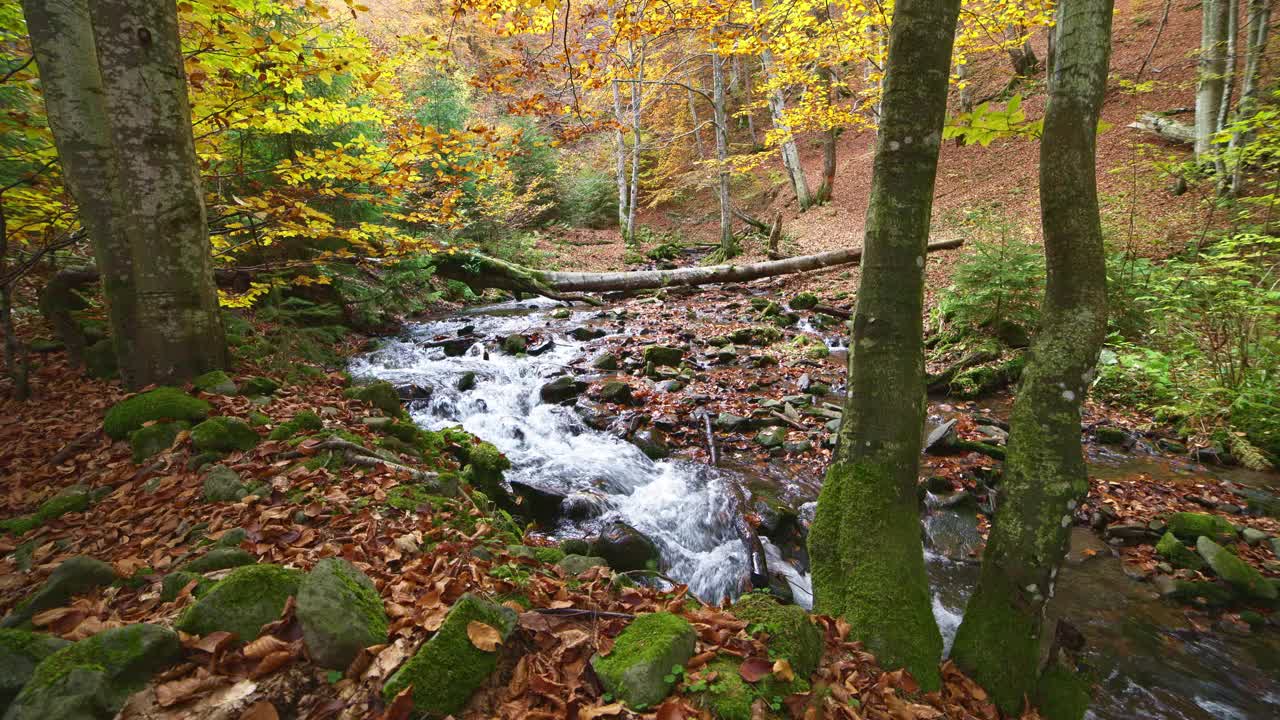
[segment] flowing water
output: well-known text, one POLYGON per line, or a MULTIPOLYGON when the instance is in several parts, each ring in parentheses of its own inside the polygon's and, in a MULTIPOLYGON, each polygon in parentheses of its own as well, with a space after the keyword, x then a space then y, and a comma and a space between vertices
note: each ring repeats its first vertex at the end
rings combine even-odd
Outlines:
MULTIPOLYGON (((416 422, 432 429, 457 425, 496 445, 513 462, 507 478, 561 494, 584 493, 597 497, 605 512, 594 519, 562 524, 550 531, 555 537, 590 536, 604 523, 619 518, 649 536, 659 548, 666 574, 688 585, 694 594, 711 603, 744 590, 748 571, 746 551, 734 528, 733 483, 741 486, 771 473, 726 463, 725 469, 679 459, 652 461, 630 442, 587 426, 572 408, 540 402, 539 389, 593 348, 566 335, 571 328, 598 322, 598 311, 576 312, 569 319, 551 320, 545 300, 501 305, 413 325, 406 333, 353 363, 352 374, 433 388, 430 399, 409 404, 416 422), (475 344, 462 356, 450 357, 429 342, 471 333, 493 340, 514 333, 552 334, 555 346, 536 356, 510 356, 475 344), (474 372, 475 387, 459 392, 457 381, 474 372)), ((1228 637, 1193 626, 1178 608, 1157 599, 1149 586, 1126 577, 1118 560, 1103 553, 1091 561, 1063 568, 1056 607, 1088 638, 1087 659, 1102 683, 1090 717, 1108 720, 1149 717, 1194 720, 1280 717, 1280 646, 1273 631, 1245 638, 1228 637)), ((924 524, 934 612, 948 648, 977 575, 977 566, 944 549, 950 542, 970 542, 976 532, 967 518, 933 507, 924 524)), ((783 551, 764 540, 770 570, 784 576, 800 605, 811 605, 809 577, 785 560, 783 551)), ((1194 480, 1192 471, 1150 459, 1136 459, 1142 472, 1175 472, 1194 480)), ((1101 472, 1135 472, 1116 458, 1103 458, 1101 472)), ((813 502, 801 506, 801 514, 811 517, 813 502)), ((814 497, 811 482, 799 494, 814 497)))

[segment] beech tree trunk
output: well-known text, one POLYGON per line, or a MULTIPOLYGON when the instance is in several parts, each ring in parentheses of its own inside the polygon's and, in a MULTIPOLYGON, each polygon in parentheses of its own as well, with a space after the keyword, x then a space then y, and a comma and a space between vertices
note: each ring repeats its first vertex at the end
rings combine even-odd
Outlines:
MULTIPOLYGON (((820 205, 830 201, 832 197, 836 178, 837 152, 837 143, 840 132, 840 128, 832 127, 823 132, 822 143, 823 165, 821 183, 813 198, 813 205, 820 205)), ((824 85, 829 101, 834 102, 834 72, 829 68, 823 68, 819 70, 824 79, 824 85)))
POLYGON ((136 295, 134 352, 119 357, 122 374, 131 387, 179 381, 226 365, 227 352, 215 286, 204 203, 195 153, 185 75, 179 45, 176 4, 162 0, 91 0, 93 26, 107 114, 132 251, 132 272, 136 295))
POLYGON ((926 692, 940 687, 939 662, 943 644, 932 611, 921 540, 916 489, 924 419, 925 383, 922 330, 925 257, 959 0, 899 0, 893 16, 865 239, 866 261, 853 322, 847 399, 837 449, 825 478, 809 539, 816 612, 842 616, 851 624, 851 637, 864 643, 885 667, 906 667, 926 692))
POLYGON ((1200 53, 1197 65, 1198 76, 1195 109, 1195 156, 1198 161, 1204 161, 1212 150, 1212 137, 1219 126, 1219 114, 1224 93, 1226 62, 1226 36, 1228 21, 1227 7, 1228 0, 1202 0, 1202 31, 1200 53))
MULTIPOLYGON (((798 205, 802 211, 808 209, 812 204, 812 199, 795 140, 790 134, 790 129, 785 119, 786 100, 780 87, 769 92, 768 100, 773 127, 787 137, 779 144, 783 163, 796 196, 798 205)), ((768 48, 768 35, 762 38, 764 45, 760 55, 761 64, 767 83, 772 82, 776 74, 772 53, 768 48)), ((758 13, 764 12, 765 0, 752 0, 752 7, 758 13)))
MULTIPOLYGON (((103 81, 97 58, 88 0, 24 0, 23 8, 39 72, 48 121, 53 134, 65 182, 78 206, 80 219, 90 239, 101 278, 116 356, 121 359, 136 356, 137 315, 130 234, 126 226, 122 189, 118 177, 110 120, 104 99, 103 81)), ((74 347, 74 339, 66 338, 74 362, 79 362, 83 347, 74 347)))
MULTIPOLYGON (((1265 55, 1268 38, 1271 0, 1249 0, 1245 59, 1241 78, 1241 93, 1237 110, 1238 120, 1245 121, 1252 119, 1257 110, 1257 101, 1262 61, 1265 55)), ((1240 188, 1244 164, 1237 156, 1233 161, 1231 190, 1236 191, 1240 188)), ((1250 133, 1237 133, 1232 136, 1230 147, 1234 150, 1238 150, 1253 141, 1250 133)))
POLYGON ((1104 95, 1109 62, 1113 0, 1066 0, 1061 7, 1055 60, 1040 148, 1040 193, 1047 273, 1040 328, 1031 346, 1011 416, 1011 430, 995 521, 985 550, 979 583, 968 605, 951 654, 956 663, 985 688, 1004 714, 1019 715, 1026 697, 1039 701, 1042 715, 1053 720, 1079 716, 1088 704, 1089 683, 1054 644, 1055 627, 1045 621, 1045 612, 1065 550, 1074 511, 1088 489, 1080 436, 1080 411, 1105 336, 1107 313, 1104 251, 1096 188, 1096 127, 1104 95))
POLYGON ((724 71, 724 59, 713 51, 711 56, 713 83, 713 97, 717 169, 717 196, 719 204, 720 246, 721 259, 730 259, 739 253, 737 241, 733 234, 728 161, 728 125, 724 71))

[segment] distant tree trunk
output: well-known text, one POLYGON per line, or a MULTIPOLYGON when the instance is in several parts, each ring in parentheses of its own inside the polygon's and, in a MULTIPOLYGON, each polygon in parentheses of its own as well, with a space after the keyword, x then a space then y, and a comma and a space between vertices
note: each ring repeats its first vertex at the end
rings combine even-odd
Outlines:
MULTIPOLYGON (((0 285, 0 329, 4 334, 4 345, 3 352, 5 368, 14 384, 14 399, 25 401, 30 395, 28 360, 25 347, 16 334, 12 318, 12 293, 16 282, 7 281, 0 285)), ((6 189, 0 189, 0 277, 9 273, 8 261, 8 245, 7 222, 3 202, 3 194, 6 189)))
POLYGON ((732 229, 732 209, 730 195, 730 177, 728 165, 728 142, 727 133, 728 127, 724 71, 724 59, 713 51, 711 54, 717 166, 717 192, 720 214, 720 254, 724 260, 736 256, 739 250, 732 229))
MULTIPOLYGON (((1227 18, 1223 89, 1217 117, 1215 133, 1220 133, 1231 121, 1231 103, 1235 88, 1235 78, 1237 63, 1237 46, 1239 11, 1236 0, 1225 0, 1227 18)), ((1218 142, 1215 163, 1219 192, 1223 194, 1229 193, 1231 176, 1227 168, 1227 162, 1223 152, 1230 143, 1218 142)))
POLYGON ((863 642, 885 667, 905 666, 927 692, 938 689, 942 640, 933 616, 920 535, 917 488, 925 399, 922 329, 925 257, 959 0, 899 0, 893 18, 864 246, 866 257, 853 323, 847 399, 837 449, 825 479, 809 539, 816 612, 842 616, 852 625, 851 637, 863 642))
MULTIPOLYGON (((1038 65, 1038 60, 1028 37, 1016 47, 1008 48, 1008 53, 1012 66, 1016 74, 1020 76, 1028 76, 1034 73, 1038 65)), ((1004 33, 1007 40, 1012 41, 1023 36, 1023 28, 1011 25, 1005 28, 1004 33)))
POLYGON ((699 127, 700 123, 694 91, 690 88, 688 91, 688 102, 693 130, 693 134, 696 150, 699 160, 706 160, 706 155, 699 127))
POLYGON ((643 46, 638 57, 632 49, 632 59, 638 59, 636 82, 631 84, 631 118, 632 146, 630 150, 630 194, 628 204, 628 216, 627 220, 628 240, 634 240, 638 199, 639 168, 642 139, 642 86, 640 81, 644 80, 645 52, 643 46))
POLYGON ((176 4, 160 0, 91 0, 94 33, 119 181, 131 236, 137 340, 132 355, 119 357, 123 376, 131 387, 180 381, 227 364, 227 351, 213 276, 211 251, 193 138, 186 80, 179 44, 176 4))
MULTIPOLYGON (((962 112, 972 112, 974 105, 972 90, 969 86, 970 70, 967 59, 962 59, 956 62, 955 70, 958 81, 958 98, 962 112)), ((959 145, 960 140, 956 139, 959 145)))
MULTIPOLYGON (((1270 19, 1270 0, 1250 0, 1248 5, 1247 40, 1245 60, 1241 80, 1241 92, 1237 112, 1238 121, 1249 121, 1257 112, 1257 100, 1262 61, 1265 55, 1270 19)), ((1232 169, 1232 190, 1238 192, 1243 178, 1244 163, 1237 156, 1232 169)), ((1232 135, 1231 146, 1232 150, 1238 150, 1249 144, 1253 139, 1251 133, 1237 133, 1232 135)))
MULTIPOLYGON (((790 129, 785 119, 786 98, 780 88, 776 88, 769 93, 769 107, 774 128, 787 138, 780 144, 780 152, 800 209, 805 210, 811 206, 812 200, 795 140, 790 134, 790 129)), ((768 36, 763 38, 764 48, 761 52, 760 59, 767 82, 771 82, 776 74, 772 53, 768 48, 768 36)), ((765 0, 752 0, 752 7, 758 13, 764 11, 765 0)))
MULTIPOLYGON (((101 278, 111 329, 111 337, 120 366, 137 355, 137 316, 131 244, 117 169, 110 120, 104 100, 103 81, 97 58, 88 0, 24 0, 23 6, 31 42, 38 65, 48 121, 53 134, 65 182, 79 208, 79 217, 90 239, 101 278)), ((74 362, 81 362, 74 338, 65 338, 74 362)))
POLYGON ((612 84, 612 89, 614 113, 618 126, 614 131, 615 141, 615 175, 618 197, 618 202, 617 206, 619 231, 624 241, 630 241, 631 237, 630 229, 628 225, 630 215, 629 206, 630 195, 627 171, 627 153, 624 133, 622 128, 623 114, 619 85, 616 80, 612 84))
POLYGON ((1212 136, 1219 126, 1219 115, 1224 92, 1226 63, 1226 34, 1228 22, 1227 3, 1231 0, 1202 0, 1202 29, 1200 53, 1197 66, 1198 70, 1195 116, 1196 135, 1195 154, 1197 160, 1203 162, 1212 151, 1212 136))
MULTIPOLYGON (((823 133, 822 140, 823 166, 821 183, 813 198, 813 204, 818 205, 831 201, 836 177, 837 153, 837 143, 840 132, 839 128, 833 127, 828 129, 823 133)), ((824 80, 824 86, 829 102, 834 102, 834 72, 829 68, 823 67, 819 71, 824 80)))
MULTIPOLYGON (((1050 85, 1040 150, 1040 193, 1047 273, 1040 328, 1033 342, 1012 410, 1010 438, 995 520, 985 551, 979 585, 969 602, 952 651, 953 660, 985 688, 1004 714, 1018 715, 1026 698, 1036 699, 1040 690, 1060 699, 1064 694, 1087 698, 1088 680, 1059 664, 1055 627, 1046 627, 1044 607, 1053 594, 1074 511, 1088 488, 1080 437, 1080 409, 1091 380, 1105 334, 1107 314, 1105 260, 1096 186, 1096 127, 1107 83, 1113 0, 1065 0, 1058 26, 1057 58, 1050 85)), ((1059 712, 1073 703, 1056 702, 1040 707, 1051 720, 1063 720, 1059 712)))

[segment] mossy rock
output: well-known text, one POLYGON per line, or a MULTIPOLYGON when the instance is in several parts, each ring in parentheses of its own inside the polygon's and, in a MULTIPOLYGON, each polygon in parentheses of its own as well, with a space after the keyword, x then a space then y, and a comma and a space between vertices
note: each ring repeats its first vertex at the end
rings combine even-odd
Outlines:
POLYGON ((219 395, 235 395, 239 388, 229 375, 223 370, 214 370, 196 377, 192 382, 194 389, 200 392, 219 395))
POLYGON ((169 422, 160 422, 145 426, 131 433, 129 439, 132 451, 133 463, 140 463, 151 457, 172 447, 179 434, 191 427, 187 421, 171 421, 169 422))
POLYGON ((233 548, 239 547, 248 537, 247 531, 242 528, 237 527, 226 531, 212 543, 214 547, 233 548))
POLYGON ((385 683, 383 694, 388 703, 406 687, 412 687, 414 712, 435 716, 451 715, 460 711, 473 693, 497 667, 498 653, 475 648, 468 636, 467 626, 474 621, 495 628, 505 642, 516 626, 516 614, 511 610, 467 593, 454 604, 439 631, 385 683))
POLYGON ((154 673, 177 662, 182 655, 179 640, 174 631, 155 625, 141 624, 109 629, 52 653, 37 665, 29 682, 24 686, 5 715, 6 720, 109 720, 118 712, 130 695, 143 688, 154 673))
POLYGON ((109 339, 102 339, 87 346, 82 354, 86 372, 89 377, 105 380, 117 377, 119 370, 113 342, 109 339))
POLYGON ((593 359, 592 366, 595 369, 609 372, 616 371, 619 367, 618 357, 612 352, 604 352, 593 359))
POLYGON ((1238 598, 1238 594, 1229 584, 1207 581, 1195 581, 1175 579, 1169 592, 1165 594, 1167 598, 1189 603, 1200 602, 1208 606, 1223 607, 1234 605, 1238 598))
POLYGON ((785 428, 777 427, 772 427, 761 430, 755 437, 755 442, 765 448, 771 448, 780 447, 786 442, 787 432, 785 428))
POLYGON ((583 554, 567 554, 555 563, 564 573, 570 576, 576 576, 593 567, 608 567, 608 561, 601 557, 591 556, 583 554))
POLYGON ((302 580, 297 597, 297 615, 309 655, 322 667, 345 670, 364 647, 388 642, 388 622, 382 601, 372 581, 351 563, 339 558, 325 558, 302 580))
POLYGON ((247 396, 266 396, 273 395, 280 387, 279 383, 269 378, 260 376, 248 378, 240 389, 241 394, 247 396))
POLYGON ((589 545, 586 540, 579 538, 569 538, 560 543, 560 548, 566 556, 571 555, 587 555, 589 552, 589 545))
POLYGON ((1100 443, 1110 445, 1123 445, 1129 440, 1129 436, 1127 432, 1121 428, 1113 426, 1101 425, 1094 428, 1094 438, 1100 443))
POLYGON ((350 388, 346 392, 347 396, 366 403, 381 410, 389 415, 399 417, 404 415, 400 397, 394 386, 386 381, 376 381, 368 384, 350 388))
POLYGON ((790 308, 797 310, 806 310, 814 308, 819 303, 819 297, 814 293, 805 291, 797 294, 791 299, 790 308))
POLYGON ((1216 574, 1239 591, 1254 600, 1274 601, 1280 598, 1280 590, 1258 571, 1243 560, 1205 536, 1201 536, 1197 541, 1196 548, 1199 554, 1216 574))
POLYGON ((511 467, 510 461, 491 443, 483 442, 471 446, 468 452, 468 464, 463 468, 462 478, 468 485, 481 491, 491 498, 499 498, 505 496, 505 489, 502 484, 504 471, 511 467))
POLYGON ((722 720, 753 720, 753 704, 760 693, 749 683, 740 676, 739 669, 741 660, 728 656, 719 656, 702 671, 705 677, 715 672, 715 678, 709 684, 704 699, 705 704, 711 711, 713 716, 722 720))
POLYGON ((607 691, 635 710, 655 706, 665 698, 674 685, 673 668, 685 665, 693 655, 697 639, 695 630, 684 618, 667 612, 642 614, 631 622, 617 638, 609 656, 593 655, 590 663, 607 691))
POLYGON ((281 441, 290 439, 302 432, 320 432, 324 427, 323 422, 319 415, 312 411, 305 410, 296 414, 288 421, 274 428, 267 437, 271 440, 281 441))
POLYGON ((1157 544, 1155 549, 1159 555, 1168 561, 1175 567, 1200 570, 1204 567, 1204 563, 1200 556, 1188 548, 1171 532, 1166 532, 1157 544))
POLYGON ((649 537, 632 526, 620 520, 615 520, 602 527, 600 534, 590 545, 591 554, 605 559, 614 570, 624 572, 657 568, 660 555, 657 547, 649 537))
POLYGON ((163 420, 178 420, 190 422, 197 422, 206 419, 213 407, 207 402, 191 396, 174 387, 160 387, 134 396, 118 403, 108 410, 104 419, 104 432, 113 439, 122 440, 148 422, 163 420))
POLYGON ((198 574, 255 564, 257 559, 254 555, 237 547, 222 547, 212 549, 201 557, 186 563, 181 569, 185 571, 198 574))
POLYGON ((260 439, 256 431, 241 419, 229 417, 213 417, 191 428, 192 443, 197 450, 222 452, 241 451, 248 451, 257 445, 260 439))
POLYGON ((632 387, 628 383, 620 381, 607 381, 601 385, 600 392, 601 398, 607 402, 619 404, 630 404, 634 400, 632 387))
POLYGON ((32 677, 35 667, 46 658, 56 652, 72 644, 67 641, 53 636, 16 629, 0 630, 0 715, 5 711, 22 688, 32 677))
POLYGON ((822 636, 804 609, 795 605, 782 605, 769 595, 757 593, 751 593, 741 597, 729 610, 735 617, 748 623, 749 627, 766 632, 769 636, 767 644, 770 656, 775 659, 784 658, 789 662, 797 678, 807 679, 815 672, 822 657, 823 647, 822 636))
POLYGON ((224 465, 215 465, 205 474, 203 482, 203 501, 208 502, 236 502, 248 495, 248 490, 242 482, 239 473, 224 465))
POLYGON ((1085 715, 1092 700, 1094 678, 1088 673, 1054 664, 1044 670, 1037 684, 1036 706, 1044 720, 1081 720, 1085 715))
POLYGON ((765 326, 757 326, 755 327, 741 328, 729 334, 728 339, 731 343, 741 345, 767 346, 781 340, 782 332, 777 327, 765 326))
POLYGON ((236 569, 184 612, 175 624, 175 628, 191 634, 204 635, 217 631, 233 632, 242 641, 250 641, 257 638, 263 626, 278 619, 289 597, 296 595, 303 575, 300 571, 275 565, 261 564, 245 566, 236 569))
POLYGON ((21 627, 26 625, 34 615, 45 610, 66 605, 73 597, 113 582, 117 578, 114 569, 107 563, 85 556, 76 556, 64 561, 56 568, 40 588, 16 606, 10 614, 0 621, 0 627, 21 627))
POLYGON ((194 598, 200 598, 216 585, 216 581, 211 580, 198 573, 185 571, 176 571, 165 576, 161 583, 160 598, 162 602, 172 602, 177 598, 182 589, 192 582, 197 582, 191 593, 194 598))
POLYGON ((1170 515, 1167 519, 1167 530, 1185 542, 1195 542, 1199 537, 1204 536, 1217 541, 1225 541, 1235 537, 1235 527, 1224 518, 1204 513, 1180 512, 1170 515))
POLYGON ((651 364, 656 367, 664 366, 677 367, 682 362, 684 355, 684 350, 680 347, 657 345, 650 345, 643 348, 642 355, 645 365, 651 364))
POLYGON ((568 375, 563 375, 543 384, 538 393, 543 402, 554 404, 566 402, 580 395, 588 387, 585 382, 579 381, 568 375))
POLYGON ((510 355, 517 355, 523 353, 527 350, 528 342, 527 338, 520 334, 512 334, 505 337, 501 342, 500 347, 503 352, 510 355))
POLYGON ((61 491, 53 497, 43 502, 32 514, 0 521, 0 531, 17 536, 21 536, 51 520, 70 512, 85 512, 94 501, 94 493, 85 485, 73 485, 61 491))

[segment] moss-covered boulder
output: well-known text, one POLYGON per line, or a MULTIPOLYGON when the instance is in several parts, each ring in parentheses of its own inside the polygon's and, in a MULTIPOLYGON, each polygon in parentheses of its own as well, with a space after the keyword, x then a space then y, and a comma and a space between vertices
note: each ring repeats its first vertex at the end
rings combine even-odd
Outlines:
POLYGON ((603 558, 580 554, 567 554, 555 563, 566 575, 575 576, 580 574, 593 567, 608 567, 608 561, 603 558))
POLYGON ((194 389, 200 392, 219 395, 235 395, 239 389, 237 385, 227 373, 221 370, 214 370, 196 377, 192 382, 194 389))
POLYGON ((1207 537, 1201 536, 1196 543, 1197 552, 1217 575, 1243 594, 1255 600, 1273 601, 1280 597, 1280 593, 1275 585, 1254 568, 1244 561, 1207 537))
POLYGON ((200 598, 216 585, 216 581, 211 580, 198 573, 186 571, 176 571, 165 576, 162 580, 160 598, 162 602, 173 602, 185 587, 192 582, 196 583, 191 593, 192 597, 200 598))
POLYGON ((601 385, 600 390, 601 398, 607 402, 619 404, 631 404, 634 400, 632 387, 628 383, 620 381, 607 381, 601 385))
POLYGON ((797 678, 807 678, 816 671, 823 652, 823 642, 821 634, 812 622, 808 613, 798 606, 781 604, 771 596, 759 593, 750 593, 740 598, 729 611, 736 617, 748 623, 748 628, 767 633, 770 657, 787 659, 797 678))
POLYGON ((1167 519, 1167 530, 1178 538, 1186 542, 1195 542, 1199 537, 1204 536, 1219 542, 1229 540, 1235 536, 1235 530, 1232 524, 1224 518, 1204 513, 1180 512, 1170 515, 1167 519))
POLYGON ((248 552, 237 547, 215 547, 202 556, 185 564, 181 569, 185 571, 198 574, 239 567, 253 564, 257 561, 256 557, 248 552))
POLYGON ((366 403, 381 410, 386 413, 393 416, 400 416, 404 414, 400 397, 394 386, 387 382, 382 380, 350 388, 346 392, 347 396, 366 403))
POLYGON ((489 498, 497 499, 506 496, 506 491, 502 484, 504 471, 511 467, 510 461, 492 443, 483 442, 470 446, 468 452, 468 461, 462 472, 462 480, 472 487, 480 490, 489 498))
POLYGON ((243 642, 257 638, 263 626, 278 619, 289 597, 296 595, 303 575, 300 571, 275 565, 259 564, 236 569, 181 615, 175 625, 177 629, 193 634, 202 635, 217 631, 233 632, 243 642))
POLYGON ((684 350, 680 347, 657 345, 649 345, 642 349, 642 357, 646 365, 651 364, 656 367, 666 366, 675 367, 679 366, 684 356, 684 350))
POLYGON ((786 442, 787 432, 785 428, 779 427, 771 427, 760 430, 755 437, 755 442, 761 446, 770 449, 780 447, 786 442))
POLYGON ((362 648, 387 642, 388 622, 382 601, 372 581, 351 563, 339 558, 327 558, 320 561, 302 581, 297 596, 297 616, 301 626, 308 653, 322 667, 345 670, 362 648))
POLYGON ((650 539, 634 527, 622 521, 613 521, 604 526, 599 535, 589 546, 592 555, 604 558, 612 569, 622 572, 657 568, 659 557, 658 549, 650 539))
POLYGON ((140 463, 153 456, 170 448, 180 433, 190 428, 190 424, 185 421, 160 422, 145 426, 133 432, 129 436, 133 459, 134 463, 140 463))
POLYGON ((237 418, 227 417, 213 417, 191 428, 191 440, 197 450, 223 452, 250 450, 257 445, 260 439, 256 431, 245 422, 237 418))
POLYGON ((817 295, 811 292, 806 292, 797 293, 792 299, 790 303, 790 307, 795 310, 804 310, 811 309, 819 303, 819 299, 817 295))
POLYGON ((115 716, 130 695, 143 688, 154 673, 178 661, 181 655, 179 639, 173 631, 156 625, 141 624, 110 629, 54 652, 36 666, 31 678, 21 690, 5 715, 5 720, 107 720, 115 716))
POLYGON ((109 339, 103 339, 89 345, 84 349, 83 357, 86 373, 89 377, 97 379, 110 379, 118 376, 118 362, 113 342, 109 339))
POLYGON ((592 368, 608 372, 616 371, 619 367, 618 356, 611 352, 605 352, 592 359, 592 368))
POLYGON ((692 626, 685 619, 670 613, 660 612, 641 615, 633 620, 618 637, 608 656, 596 655, 591 658, 591 664, 607 692, 634 709, 651 707, 663 701, 674 685, 673 668, 687 663, 694 653, 697 636, 692 626))
POLYGON ((73 597, 113 582, 116 577, 114 569, 107 563, 85 556, 75 556, 61 563, 50 575, 41 587, 16 606, 10 614, 0 621, 0 628, 20 627, 26 625, 34 615, 45 610, 65 605, 73 597))
POLYGON ((139 429, 147 422, 163 420, 178 420, 196 423, 207 418, 212 408, 208 402, 191 396, 175 387, 161 387, 134 396, 118 403, 108 410, 104 419, 104 430, 108 436, 118 440, 126 439, 129 434, 139 429))
POLYGON ((1199 570, 1204 567, 1204 563, 1200 556, 1188 548, 1171 532, 1166 532, 1156 546, 1156 552, 1175 567, 1199 570))
POLYGON ((555 404, 561 403, 575 398, 583 392, 587 386, 586 382, 579 381, 568 375, 563 375, 543 385, 540 389, 539 394, 542 401, 546 403, 555 404))
POLYGON ((710 677, 714 672, 714 678, 708 685, 704 700, 712 715, 720 720, 753 720, 753 704, 762 693, 741 677, 739 670, 741 660, 732 656, 720 656, 707 665, 702 672, 704 677, 710 677))
POLYGON ((317 432, 323 429, 323 422, 319 415, 309 410, 305 410, 296 414, 288 421, 274 428, 269 435, 269 440, 287 440, 302 432, 317 432))
POLYGON ((206 472, 203 482, 203 499, 207 502, 237 502, 248 494, 248 490, 242 482, 239 473, 224 465, 215 465, 206 472))
POLYGON ((506 354, 517 355, 526 351, 528 346, 528 340, 524 335, 518 334, 512 334, 503 338, 500 345, 501 350, 506 354))
POLYGON ((64 489, 51 498, 43 502, 32 514, 0 521, 0 531, 19 536, 49 521, 71 512, 85 512, 95 500, 95 493, 86 485, 74 485, 64 489))
POLYGON ((466 593, 454 604, 439 631, 386 682, 383 693, 388 702, 407 687, 411 687, 415 712, 435 716, 444 716, 460 711, 473 693, 497 667, 498 652, 479 649, 469 639, 467 629, 471 623, 480 623, 496 629, 504 642, 516 626, 516 614, 510 609, 466 593))
POLYGON ((240 390, 241 394, 247 396, 266 396, 273 395, 280 387, 279 383, 269 378, 260 377, 252 377, 247 379, 240 390))
POLYGON ((739 328, 728 335, 729 342, 740 345, 766 346, 779 341, 783 334, 778 328, 770 326, 755 326, 757 327, 739 328))
POLYGON ((0 631, 0 715, 7 709, 24 685, 30 680, 36 666, 49 655, 72 644, 68 641, 48 635, 21 630, 7 629, 0 631))

